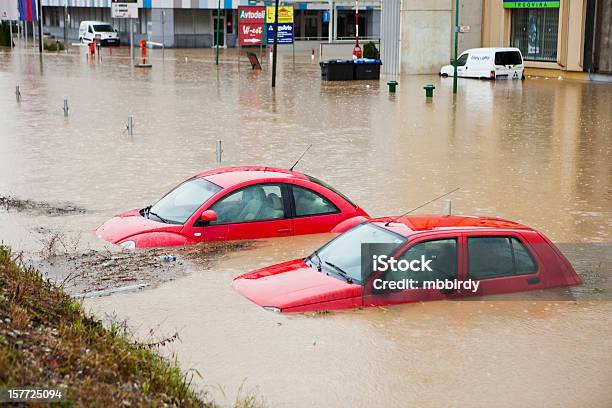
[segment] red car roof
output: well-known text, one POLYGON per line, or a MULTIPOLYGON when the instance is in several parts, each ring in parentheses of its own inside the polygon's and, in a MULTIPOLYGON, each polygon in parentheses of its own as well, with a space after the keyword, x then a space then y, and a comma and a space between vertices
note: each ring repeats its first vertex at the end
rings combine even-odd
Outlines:
POLYGON ((260 166, 244 166, 240 167, 230 167, 211 170, 197 174, 197 177, 202 177, 221 187, 226 188, 239 183, 270 178, 295 178, 307 180, 307 178, 304 174, 284 169, 260 166))
POLYGON ((529 227, 512 221, 494 217, 463 216, 455 215, 419 215, 415 216, 403 216, 396 219, 393 217, 384 217, 371 220, 373 222, 402 235, 407 236, 411 235, 417 232, 439 230, 456 230, 481 228, 498 229, 518 229, 533 230, 529 227), (387 226, 384 225, 391 220, 391 223, 387 226))

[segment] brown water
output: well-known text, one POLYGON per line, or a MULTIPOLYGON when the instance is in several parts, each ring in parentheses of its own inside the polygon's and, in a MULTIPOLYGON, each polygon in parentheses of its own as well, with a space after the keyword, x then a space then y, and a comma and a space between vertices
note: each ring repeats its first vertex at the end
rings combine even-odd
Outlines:
MULTIPOLYGON (((318 64, 307 56, 298 56, 294 73, 290 57, 282 55, 277 90, 269 90, 269 71, 252 72, 244 60, 239 70, 234 51, 223 52, 217 69, 210 50, 167 50, 163 62, 154 51, 151 70, 131 68, 125 55, 118 51, 93 64, 77 53, 45 56, 43 70, 36 54, 0 52, 0 193, 43 201, 70 201, 88 210, 84 215, 58 217, 0 212, 0 240, 33 254, 38 248, 38 227, 83 234, 83 246, 102 247, 90 231, 114 213, 149 204, 178 182, 199 171, 215 167, 215 140, 224 140, 224 164, 256 164, 289 167, 310 142, 314 146, 297 168, 329 182, 374 215, 398 214, 457 186, 462 188, 452 196, 454 213, 504 216, 531 225, 558 242, 587 244, 612 242, 612 85, 539 78, 505 82, 460 80, 457 99, 451 97, 452 80, 429 76, 401 77, 397 95, 389 95, 384 82, 321 83, 318 64), (134 114, 135 131, 131 138, 123 131, 129 112, 134 114), (426 103, 422 85, 435 83, 435 99, 426 103), (64 118, 61 109, 64 97, 69 97, 70 117, 64 118), (23 99, 18 105, 13 94, 19 83, 23 99)), ((196 381, 222 401, 232 401, 242 383, 273 406, 608 406, 612 400, 612 303, 609 296, 610 264, 582 270, 588 289, 571 292, 575 300, 554 301, 544 295, 504 301, 494 298, 465 302, 439 302, 317 315, 278 315, 264 311, 233 292, 229 285, 233 276, 261 266, 306 255, 330 237, 318 235, 266 241, 213 266, 155 289, 87 301, 99 315, 114 314, 129 321, 139 335, 180 332, 181 342, 168 347, 186 368, 195 367, 204 377, 196 381), (594 297, 592 289, 603 290, 604 296, 594 297)), ((598 266, 601 254, 586 249, 575 262, 598 266)), ((418 212, 440 212, 439 201, 418 212)))

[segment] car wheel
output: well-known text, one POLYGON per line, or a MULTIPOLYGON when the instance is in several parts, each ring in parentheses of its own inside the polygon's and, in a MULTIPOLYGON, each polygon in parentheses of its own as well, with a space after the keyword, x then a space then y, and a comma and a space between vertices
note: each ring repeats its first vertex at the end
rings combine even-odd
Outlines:
POLYGON ((444 78, 448 77, 448 74, 444 73, 439 74, 443 77, 446 77, 444 78))

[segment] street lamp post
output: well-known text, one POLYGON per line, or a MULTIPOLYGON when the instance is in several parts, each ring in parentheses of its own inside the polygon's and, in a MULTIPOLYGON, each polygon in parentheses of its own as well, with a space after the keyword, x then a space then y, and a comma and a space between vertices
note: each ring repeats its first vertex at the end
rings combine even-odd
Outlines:
POLYGON ((220 34, 219 30, 220 22, 220 0, 218 0, 217 16, 216 27, 216 65, 218 65, 219 61, 219 50, 220 34))
POLYGON ((274 27, 273 46, 273 50, 272 73, 272 88, 275 88, 276 84, 276 78, 277 56, 278 32, 278 24, 279 4, 279 0, 276 0, 275 3, 274 27))
POLYGON ((456 0, 455 11, 455 25, 454 30, 455 28, 454 37, 454 63, 453 90, 453 94, 457 94, 457 68, 458 46, 459 22, 459 0, 456 0))

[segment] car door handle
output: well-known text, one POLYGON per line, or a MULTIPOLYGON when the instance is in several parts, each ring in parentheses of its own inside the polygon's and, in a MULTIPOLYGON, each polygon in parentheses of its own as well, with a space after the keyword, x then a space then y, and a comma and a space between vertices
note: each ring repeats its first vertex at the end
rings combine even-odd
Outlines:
POLYGON ((290 228, 281 228, 276 230, 278 231, 276 232, 281 233, 287 233, 292 232, 292 229, 290 228))

